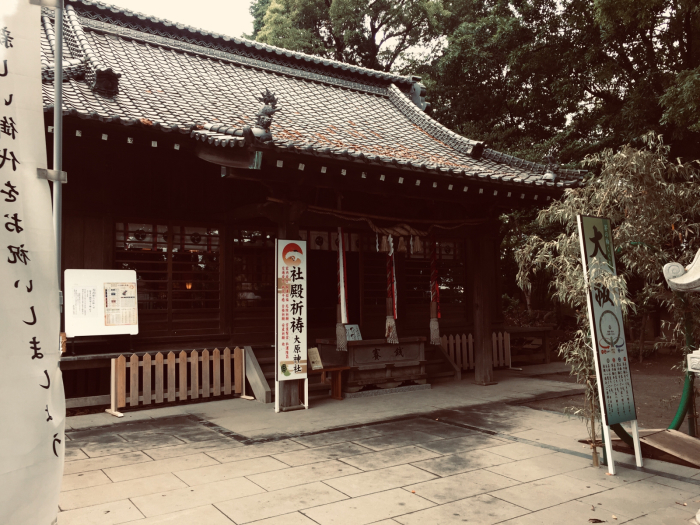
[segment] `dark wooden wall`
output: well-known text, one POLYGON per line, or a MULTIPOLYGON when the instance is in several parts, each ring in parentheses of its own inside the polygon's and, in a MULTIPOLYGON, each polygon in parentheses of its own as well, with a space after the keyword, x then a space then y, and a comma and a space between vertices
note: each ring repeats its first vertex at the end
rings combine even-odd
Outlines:
MULTIPOLYGON (((236 249, 232 233, 244 229, 262 229, 276 233, 278 225, 267 217, 236 218, 236 210, 252 203, 264 203, 270 190, 258 182, 222 178, 219 166, 198 159, 193 153, 191 139, 176 132, 165 133, 67 118, 65 122, 64 168, 68 173, 68 184, 64 185, 63 243, 62 262, 64 269, 109 269, 114 267, 114 225, 117 220, 217 224, 228 238, 222 250, 224 269, 223 323, 220 330, 199 336, 173 337, 153 337, 146 333, 135 337, 79 338, 69 344, 69 350, 81 354, 125 352, 132 348, 145 349, 210 348, 223 345, 273 344, 274 330, 272 296, 266 305, 251 307, 241 306, 236 295, 236 249)), ((350 322, 360 324, 365 338, 383 338, 386 314, 386 256, 373 250, 373 233, 365 226, 364 232, 370 239, 360 252, 349 253, 350 303, 350 322)), ((398 336, 429 335, 429 296, 420 296, 429 286, 429 262, 425 259, 410 259, 397 254, 398 313, 398 336)), ((336 315, 336 284, 335 251, 311 253, 308 269, 320 278, 309 290, 309 341, 334 336, 336 315)), ((469 331, 472 320, 473 258, 469 250, 469 235, 462 233, 457 239, 464 247, 459 255, 463 282, 460 298, 442 301, 441 332, 446 333, 469 331)), ((73 378, 66 376, 66 392, 71 397, 90 395, 97 389, 104 390, 108 377, 104 369, 76 371, 73 378)), ((272 245, 260 252, 260 257, 275 260, 272 245)), ((313 218, 307 216, 302 227, 312 229, 319 227, 313 218)), ((499 320, 500 303, 494 300, 494 319, 499 320)), ((427 213, 422 207, 417 213, 427 213)))

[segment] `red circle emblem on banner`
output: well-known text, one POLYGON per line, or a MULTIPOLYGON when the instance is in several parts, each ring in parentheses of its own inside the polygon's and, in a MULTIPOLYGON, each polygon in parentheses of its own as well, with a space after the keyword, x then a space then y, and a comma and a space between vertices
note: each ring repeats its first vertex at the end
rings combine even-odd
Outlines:
POLYGON ((291 266, 297 266, 301 265, 303 253, 301 247, 295 243, 291 243, 286 245, 282 252, 282 254, 285 264, 291 266))

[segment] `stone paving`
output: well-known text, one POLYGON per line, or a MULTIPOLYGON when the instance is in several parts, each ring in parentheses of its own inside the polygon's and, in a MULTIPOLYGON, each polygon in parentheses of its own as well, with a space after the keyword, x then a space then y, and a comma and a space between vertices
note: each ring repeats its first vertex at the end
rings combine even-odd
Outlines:
POLYGON ((530 397, 575 391, 576 385, 520 376, 511 371, 499 374, 499 386, 480 388, 467 382, 437 385, 430 391, 371 398, 376 412, 363 399, 314 401, 319 409, 275 415, 271 407, 243 399, 127 413, 127 421, 91 416, 69 418, 65 473, 60 502, 59 525, 119 524, 222 525, 254 523, 260 525, 336 525, 491 524, 624 523, 637 524, 691 524, 700 506, 700 470, 645 459, 645 469, 635 469, 633 458, 618 453, 618 476, 607 476, 605 468, 591 468, 590 451, 577 441, 587 436, 584 424, 574 418, 515 405, 525 391, 530 397), (418 393, 441 405, 411 404, 418 393), (480 397, 465 398, 460 395, 473 389, 480 397), (239 412, 242 422, 236 430, 233 422, 239 412), (279 418, 295 424, 279 426, 279 418), (514 394, 502 400, 503 392, 514 394))

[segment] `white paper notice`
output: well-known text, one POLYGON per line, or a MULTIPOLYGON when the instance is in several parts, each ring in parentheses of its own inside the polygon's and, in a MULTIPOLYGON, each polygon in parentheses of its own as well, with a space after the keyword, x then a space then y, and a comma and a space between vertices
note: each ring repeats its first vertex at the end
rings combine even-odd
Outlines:
POLYGON ((138 335, 138 293, 137 276, 135 270, 117 270, 67 269, 64 273, 64 283, 66 291, 65 318, 65 330, 68 337, 127 334, 138 335))
POLYGON ((133 283, 105 283, 104 287, 105 303, 105 326, 113 326, 138 325, 138 319, 136 285, 133 283))
POLYGON ((73 295, 72 315, 76 317, 96 317, 99 313, 98 303, 101 299, 98 295, 97 288, 92 286, 88 287, 74 286, 72 291, 73 295))
POLYGON ((50 525, 56 520, 64 457, 65 400, 59 362, 59 307, 56 258, 49 182, 37 178, 37 168, 47 168, 41 86, 40 19, 41 7, 30 5, 27 0, 0 0, 0 165, 0 373, 0 524, 5 525, 50 525))

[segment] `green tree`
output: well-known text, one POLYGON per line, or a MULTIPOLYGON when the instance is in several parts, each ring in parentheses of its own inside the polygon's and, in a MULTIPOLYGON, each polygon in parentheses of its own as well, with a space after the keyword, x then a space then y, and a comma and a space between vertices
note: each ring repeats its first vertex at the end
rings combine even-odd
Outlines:
POLYGON ((439 19, 447 14, 439 0, 255 0, 251 7, 251 13, 254 17, 254 37, 259 41, 286 48, 382 71, 390 71, 416 46, 430 46, 438 34, 439 19))
MULTIPOLYGON (((559 348, 580 383, 587 384, 588 401, 598 398, 595 383, 589 379, 595 372, 588 325, 586 294, 587 290, 582 269, 576 218, 577 214, 609 217, 612 222, 618 272, 618 278, 605 277, 605 285, 613 290, 624 311, 651 308, 661 304, 674 314, 673 340, 685 353, 691 350, 691 339, 683 339, 684 331, 689 327, 696 341, 699 334, 700 295, 670 293, 662 274, 665 263, 676 261, 688 265, 700 247, 700 173, 694 164, 668 161, 669 147, 662 144, 660 138, 649 134, 643 137, 645 147, 641 150, 626 145, 617 153, 607 150, 586 159, 586 164, 600 170, 600 174, 589 178, 582 187, 568 190, 561 201, 557 201, 538 213, 537 223, 541 228, 560 227, 564 231, 552 239, 545 239, 538 235, 531 235, 515 254, 519 269, 519 284, 524 289, 531 287, 531 274, 546 270, 552 275, 551 288, 557 300, 572 307, 578 314, 578 331, 573 339, 559 348), (636 304, 629 297, 627 287, 633 279, 639 283, 634 297, 636 304)), ((581 411, 591 420, 587 402, 586 410, 581 411)))
POLYGON ((551 149, 556 149, 563 163, 579 161, 587 154, 621 146, 638 138, 650 130, 665 136, 674 156, 697 157, 696 147, 700 136, 700 6, 693 0, 447 0, 451 15, 443 20, 442 30, 449 41, 443 54, 421 67, 437 118, 446 125, 472 138, 484 140, 495 148, 538 161, 551 149))
POLYGON ((249 35, 243 35, 247 38, 252 39, 256 39, 259 32, 263 26, 263 20, 272 0, 252 0, 250 6, 249 11, 253 18, 253 32, 249 35))

